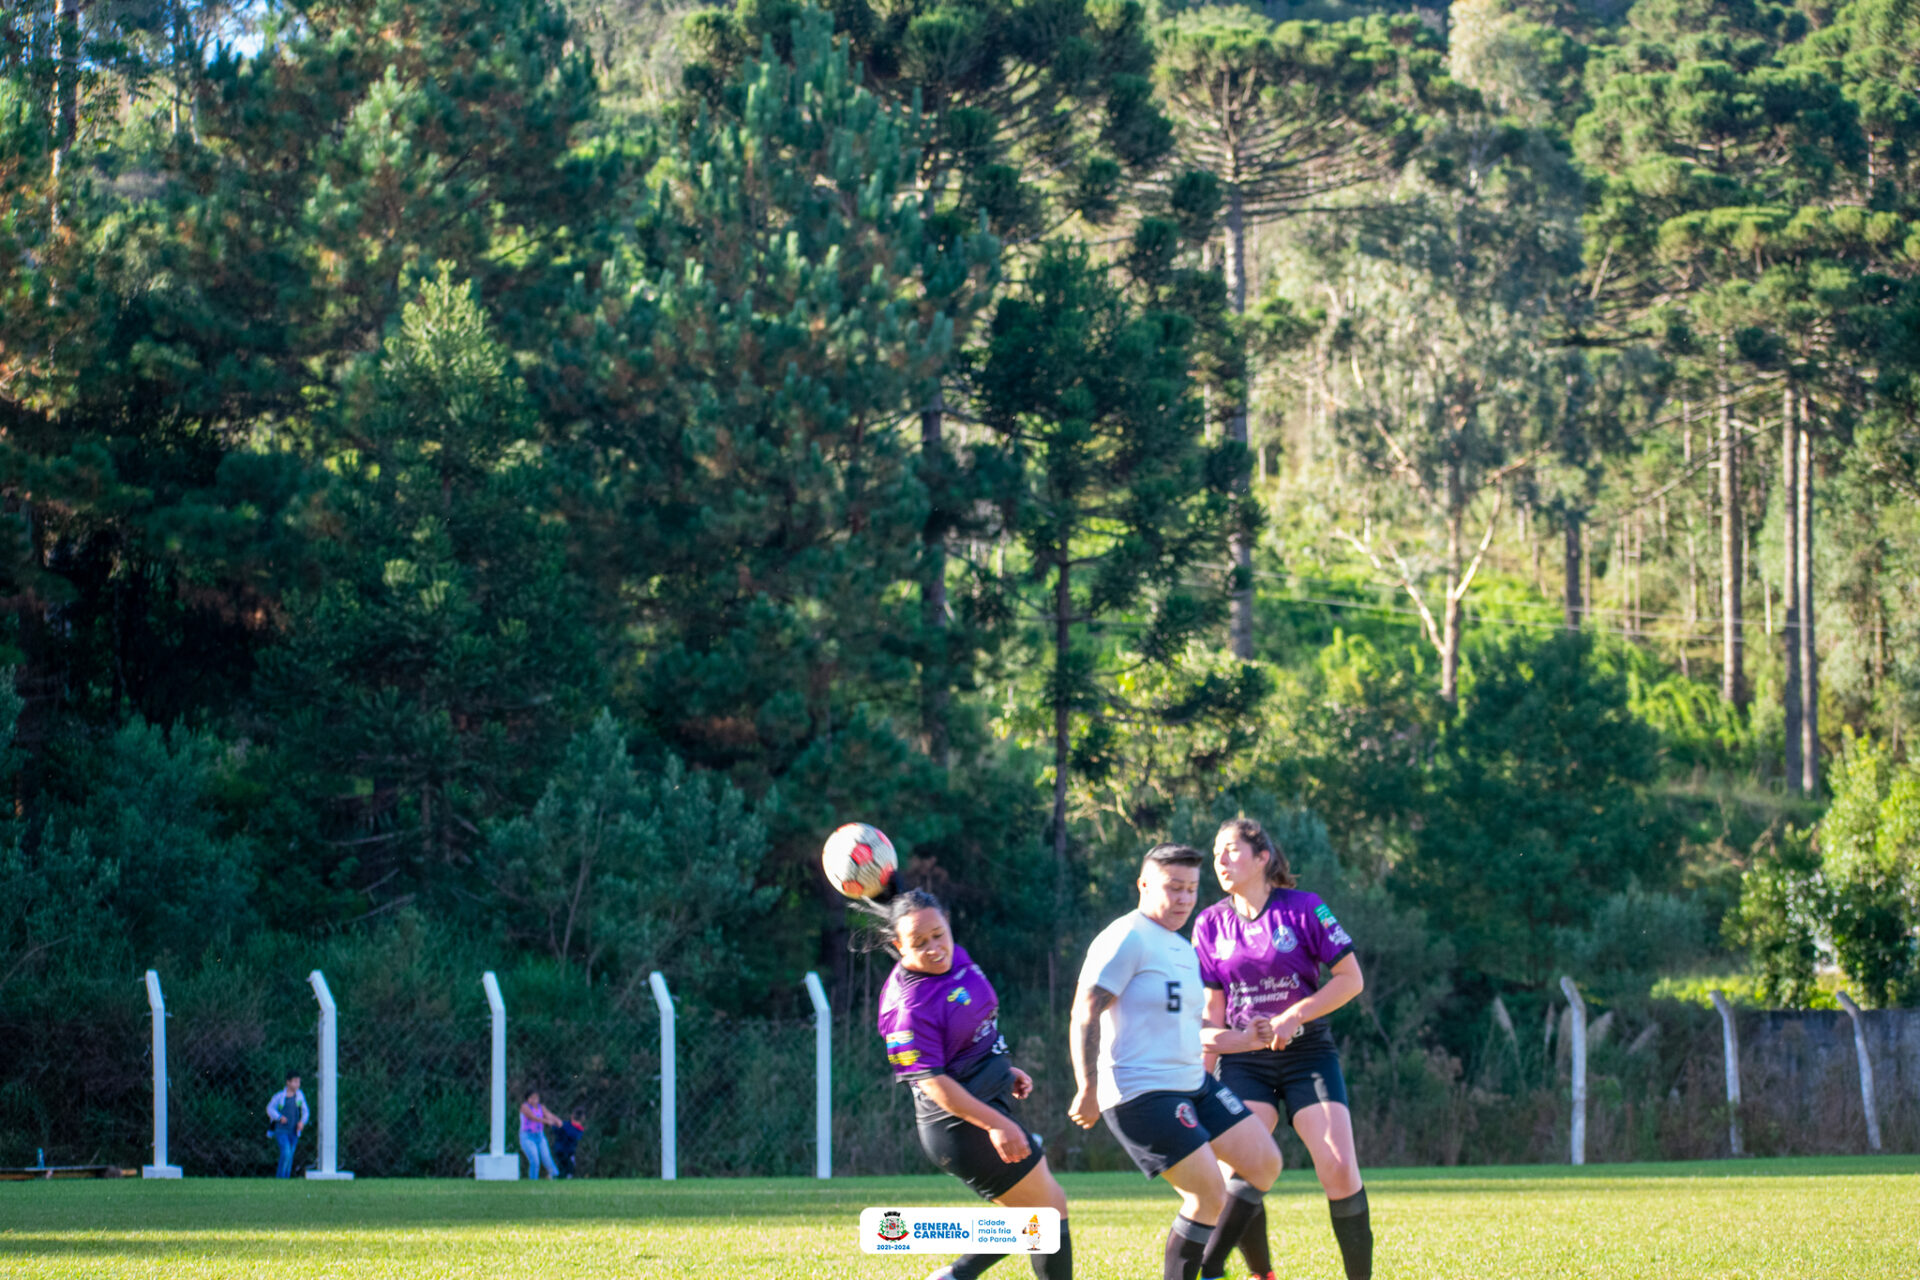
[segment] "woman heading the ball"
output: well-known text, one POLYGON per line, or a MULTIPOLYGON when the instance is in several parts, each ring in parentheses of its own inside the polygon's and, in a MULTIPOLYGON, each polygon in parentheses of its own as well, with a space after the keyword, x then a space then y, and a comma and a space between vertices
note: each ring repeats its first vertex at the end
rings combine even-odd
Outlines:
MULTIPOLYGON (((1065 1197, 1042 1152, 1042 1140, 1013 1118, 1011 1104, 1031 1094, 1032 1078, 1013 1065, 997 1026, 998 998, 982 969, 955 940, 945 908, 931 892, 909 888, 867 909, 880 915, 887 949, 899 957, 880 994, 878 1025, 895 1079, 912 1087, 918 1138, 929 1159, 984 1198, 1003 1207, 1052 1207, 1061 1213, 1059 1252, 1028 1255, 1039 1280, 1071 1280, 1072 1255, 1065 1197)), ((928 1280, 973 1280, 1005 1255, 969 1253, 932 1274, 928 1280)))
MULTIPOLYGON (((1336 1045, 1324 1019, 1359 994, 1365 985, 1352 941, 1321 898, 1298 889, 1285 856, 1258 822, 1240 817, 1220 826, 1214 846, 1214 870, 1228 897, 1199 914, 1192 934, 1205 988, 1203 1046, 1218 1059, 1217 1079, 1247 1104, 1271 1130, 1283 1113, 1306 1147, 1329 1202, 1331 1221, 1348 1280, 1370 1280, 1373 1244, 1367 1200, 1357 1162, 1347 1092, 1336 1045), (1319 979, 1322 964, 1332 971, 1324 986, 1319 979)), ((1262 1280, 1273 1280, 1262 1194, 1241 1180, 1230 1177, 1228 1190, 1247 1207, 1238 1243, 1251 1270, 1262 1280)))

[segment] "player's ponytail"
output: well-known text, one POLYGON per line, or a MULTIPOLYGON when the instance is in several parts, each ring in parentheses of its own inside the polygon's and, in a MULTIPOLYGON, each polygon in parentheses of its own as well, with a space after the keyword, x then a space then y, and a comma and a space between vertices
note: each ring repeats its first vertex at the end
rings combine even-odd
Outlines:
POLYGON ((1287 857, 1258 821, 1244 817, 1236 817, 1222 823, 1216 836, 1230 834, 1245 842, 1254 852, 1264 852, 1267 856, 1266 878, 1269 885, 1276 888, 1292 889, 1298 881, 1291 871, 1287 857))
POLYGON ((929 890, 905 887, 897 875, 882 893, 871 899, 854 900, 852 907, 870 918, 864 927, 856 931, 849 943, 856 952, 884 951, 898 958, 897 921, 915 912, 930 909, 937 911, 945 918, 948 914, 943 903, 929 890))

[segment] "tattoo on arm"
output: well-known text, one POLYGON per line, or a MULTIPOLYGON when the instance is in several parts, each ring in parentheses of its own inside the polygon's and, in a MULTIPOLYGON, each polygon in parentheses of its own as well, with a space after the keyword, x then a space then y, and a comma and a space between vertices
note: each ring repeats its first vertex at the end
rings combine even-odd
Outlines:
POLYGON ((1100 1015, 1114 1004, 1118 997, 1098 986, 1084 989, 1079 998, 1079 1034, 1073 1043, 1077 1084, 1084 1084, 1092 1079, 1098 1059, 1100 1039, 1100 1015))

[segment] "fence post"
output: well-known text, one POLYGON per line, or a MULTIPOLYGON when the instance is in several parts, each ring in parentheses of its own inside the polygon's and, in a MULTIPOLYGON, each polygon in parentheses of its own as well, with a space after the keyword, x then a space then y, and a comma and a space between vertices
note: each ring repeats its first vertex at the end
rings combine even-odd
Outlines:
POLYGON ((144 975, 152 1018, 153 1106, 153 1163, 142 1167, 142 1178, 177 1179, 183 1176, 182 1168, 168 1163, 168 1078, 165 1019, 167 1015, 159 976, 155 970, 149 969, 144 975))
POLYGON ((1570 1005, 1570 1020, 1572 1072, 1571 1162, 1575 1166, 1585 1165, 1586 1091, 1586 1019, 1584 1003, 1572 978, 1564 975, 1560 980, 1560 986, 1570 1005))
POLYGON ((815 971, 805 974, 805 985, 813 1006, 815 1018, 816 1082, 816 1179, 830 1179, 832 1163, 831 1140, 831 1010, 821 982, 815 971))
POLYGON ((676 1087, 676 1030, 673 1004, 664 975, 658 971, 652 971, 649 980, 661 1018, 660 1044, 661 1088, 661 1174, 662 1180, 675 1180, 677 1176, 676 1087))
POLYGON ((350 1180, 355 1175, 337 1169, 337 1009, 323 973, 316 969, 309 974, 309 981, 320 1007, 319 1036, 319 1169, 306 1171, 305 1177, 311 1180, 350 1180))
POLYGON ((1873 1073, 1865 1035, 1861 1010, 1855 1001, 1844 991, 1837 991, 1836 998, 1851 1019, 1858 1062, 1861 1094, 1870 1150, 1877 1153, 1882 1149, 1881 1135, 1877 1117, 1873 1073))
POLYGON ((505 1147, 507 1087, 506 1082, 506 1011, 495 973, 487 970, 481 978, 491 1015, 490 1122, 490 1144, 488 1153, 474 1155, 474 1175, 477 1180, 518 1180, 520 1164, 519 1156, 506 1154, 505 1147))
POLYGON ((1739 1069, 1739 1044, 1733 1010, 1720 988, 1710 991, 1710 997, 1722 1020, 1725 1069, 1726 1094, 1729 1111, 1729 1140, 1731 1156, 1738 1158, 1744 1155, 1739 1124, 1739 1110, 1741 1103, 1741 1091, 1739 1069))

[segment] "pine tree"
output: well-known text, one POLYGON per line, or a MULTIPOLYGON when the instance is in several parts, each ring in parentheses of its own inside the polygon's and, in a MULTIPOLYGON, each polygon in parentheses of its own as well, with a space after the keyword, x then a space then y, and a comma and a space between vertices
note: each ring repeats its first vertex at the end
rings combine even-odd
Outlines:
POLYGON ((695 767, 729 769, 755 793, 784 778, 791 821, 826 823, 848 788, 907 786, 911 768, 865 774, 844 762, 905 754, 892 718, 909 692, 920 618, 899 588, 917 581, 928 502, 907 423, 940 374, 998 261, 995 243, 980 231, 948 240, 931 230, 917 191, 910 119, 861 86, 847 48, 817 12, 795 20, 785 60, 772 47, 740 68, 726 96, 734 110, 700 112, 669 139, 619 255, 606 264, 597 289, 583 289, 541 384, 546 405, 587 488, 575 513, 608 628, 628 641, 621 709, 695 767))
POLYGON ((1018 292, 1004 298, 996 308, 978 376, 981 415, 998 435, 1020 482, 1004 500, 1025 561, 1011 588, 1044 630, 1049 662, 1043 703, 1054 770, 1051 839, 1055 858, 1056 900, 1064 906, 1069 864, 1068 797, 1070 774, 1098 755, 1116 720, 1131 711, 1091 638, 1103 623, 1132 613, 1147 619, 1133 649, 1147 664, 1173 665, 1191 637, 1216 617, 1216 601, 1187 585, 1220 543, 1233 469, 1219 465, 1201 443, 1197 401, 1189 378, 1190 318, 1137 301, 1085 252, 1066 245, 1047 248, 1018 292))

